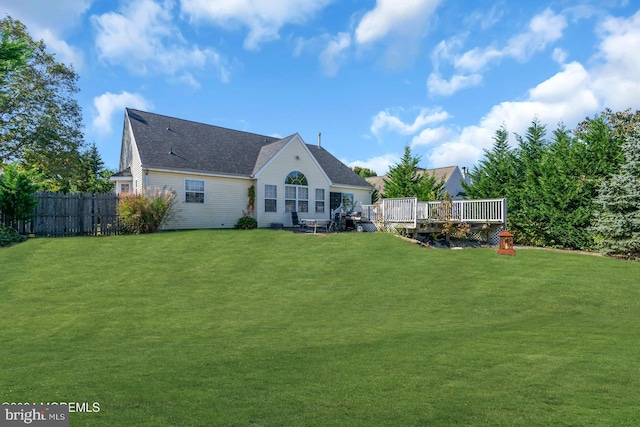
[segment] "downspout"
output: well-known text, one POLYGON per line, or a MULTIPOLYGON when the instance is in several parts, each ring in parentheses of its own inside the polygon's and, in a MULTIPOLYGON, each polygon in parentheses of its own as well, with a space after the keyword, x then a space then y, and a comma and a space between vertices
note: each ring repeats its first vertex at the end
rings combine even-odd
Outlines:
POLYGON ((148 172, 149 172, 148 168, 145 168, 145 176, 143 192, 147 190, 148 188, 149 183, 148 172))

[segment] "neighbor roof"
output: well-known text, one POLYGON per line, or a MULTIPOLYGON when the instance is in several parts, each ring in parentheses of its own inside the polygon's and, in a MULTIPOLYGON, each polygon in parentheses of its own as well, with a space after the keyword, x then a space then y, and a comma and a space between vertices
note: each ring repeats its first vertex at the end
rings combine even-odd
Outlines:
MULTIPOLYGON (((446 184, 450 179, 452 174, 456 170, 457 166, 449 166, 445 167, 429 169, 417 168, 416 170, 418 175, 422 176, 423 174, 427 173, 435 177, 438 182, 441 180, 446 184)), ((381 193, 385 192, 384 191, 384 179, 388 179, 388 175, 369 177, 365 179, 381 193)))
MULTIPOLYGON (((126 113, 130 123, 142 164, 147 168, 198 172, 250 177, 268 162, 295 134, 282 139, 205 124, 127 108, 126 113)), ((370 187, 369 183, 321 147, 307 144, 308 149, 325 172, 333 184, 353 186, 370 187)))

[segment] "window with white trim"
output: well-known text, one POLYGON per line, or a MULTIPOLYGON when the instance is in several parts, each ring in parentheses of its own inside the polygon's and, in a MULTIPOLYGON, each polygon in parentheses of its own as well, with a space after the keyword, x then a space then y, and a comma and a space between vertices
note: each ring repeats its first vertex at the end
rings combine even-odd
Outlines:
POLYGON ((205 183, 204 180, 185 179, 185 203, 204 203, 204 187, 205 183))
POLYGON ((120 193, 126 193, 130 192, 130 184, 128 183, 121 183, 120 186, 120 193))
POLYGON ((301 212, 305 213, 309 211, 308 204, 309 206, 309 194, 307 178, 300 171, 293 171, 285 178, 285 212, 301 212))
POLYGON ((325 211, 325 190, 323 189, 315 189, 315 212, 318 213, 324 213, 325 211))
POLYGON ((277 185, 265 184, 264 189, 264 208, 265 212, 277 212, 277 185))

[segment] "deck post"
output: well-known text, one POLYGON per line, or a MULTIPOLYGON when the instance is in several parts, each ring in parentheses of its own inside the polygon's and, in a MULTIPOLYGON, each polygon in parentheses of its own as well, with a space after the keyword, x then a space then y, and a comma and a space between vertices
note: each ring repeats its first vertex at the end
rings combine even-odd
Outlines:
POLYGON ((508 229, 507 228, 507 200, 508 199, 504 198, 502 200, 502 218, 504 230, 508 229))

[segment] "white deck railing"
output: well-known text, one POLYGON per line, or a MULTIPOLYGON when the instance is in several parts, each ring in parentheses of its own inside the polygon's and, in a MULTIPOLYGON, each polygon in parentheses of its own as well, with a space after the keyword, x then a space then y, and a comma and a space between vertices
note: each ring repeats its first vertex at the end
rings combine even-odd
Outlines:
POLYGON ((384 199, 373 205, 362 205, 362 216, 375 223, 385 223, 404 224, 415 229, 418 223, 426 222, 439 223, 449 220, 457 222, 506 224, 506 199, 462 200, 456 200, 449 202, 440 201, 430 202, 420 202, 415 198, 398 198, 394 199, 384 199))

